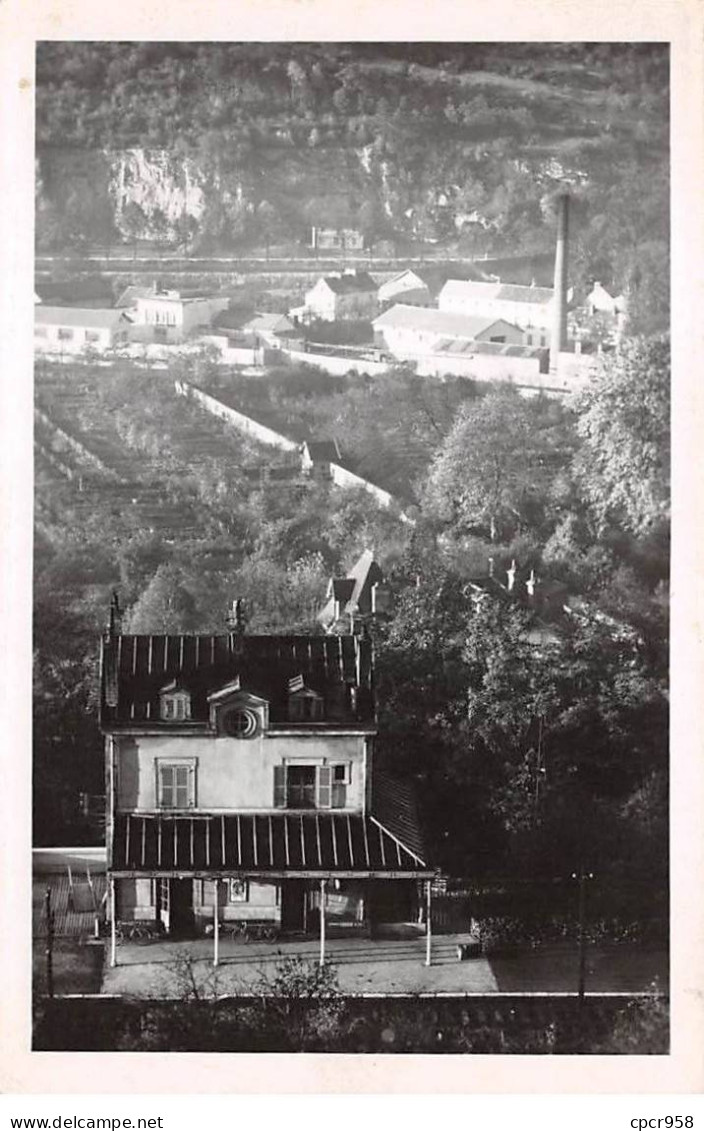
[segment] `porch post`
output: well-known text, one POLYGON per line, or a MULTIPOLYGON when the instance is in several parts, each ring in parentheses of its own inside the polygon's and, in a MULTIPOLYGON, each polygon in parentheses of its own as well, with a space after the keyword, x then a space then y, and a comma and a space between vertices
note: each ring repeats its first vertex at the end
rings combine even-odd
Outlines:
POLYGON ((325 912, 326 880, 321 878, 320 883, 320 956, 319 963, 321 967, 325 965, 325 931, 326 927, 325 912))
POLYGON ((112 875, 109 879, 110 924, 110 966, 114 968, 117 964, 116 959, 116 904, 115 881, 112 875))
POLYGON ((425 966, 431 966, 431 940, 432 936, 431 925, 431 880, 426 880, 426 924, 427 928, 426 939, 426 953, 425 966))
POLYGON ((213 966, 217 967, 219 963, 219 883, 217 877, 214 881, 214 920, 213 937, 214 943, 213 966))

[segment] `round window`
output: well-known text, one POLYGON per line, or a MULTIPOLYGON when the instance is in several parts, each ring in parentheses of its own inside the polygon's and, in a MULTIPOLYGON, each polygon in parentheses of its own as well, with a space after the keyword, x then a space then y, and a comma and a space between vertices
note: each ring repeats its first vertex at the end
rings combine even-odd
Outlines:
POLYGON ((258 726, 258 717, 252 710, 239 708, 231 710, 224 715, 223 724, 225 732, 232 737, 244 739, 253 737, 256 734, 258 726))

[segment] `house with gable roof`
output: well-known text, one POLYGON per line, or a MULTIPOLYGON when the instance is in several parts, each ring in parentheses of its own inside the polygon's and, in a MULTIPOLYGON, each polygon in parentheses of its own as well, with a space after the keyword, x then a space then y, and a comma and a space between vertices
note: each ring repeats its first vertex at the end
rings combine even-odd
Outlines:
POLYGON ((493 342, 497 344, 519 345, 523 343, 523 331, 517 326, 503 319, 490 315, 469 315, 435 309, 396 304, 375 319, 373 323, 375 344, 400 359, 412 359, 420 355, 433 353, 443 342, 493 342))
POLYGON ((34 347, 38 353, 77 354, 89 349, 102 351, 127 342, 132 321, 123 310, 115 309, 64 307, 53 307, 41 303, 34 306, 34 347))
POLYGON ((387 590, 383 587, 384 575, 375 559, 373 549, 365 549, 346 576, 331 577, 327 591, 327 602, 316 618, 327 632, 354 631, 379 613, 385 611, 387 603, 387 590))
POLYGON ((467 281, 450 279, 445 283, 438 297, 438 308, 444 312, 476 317, 504 319, 520 327, 524 332, 524 344, 542 347, 548 347, 554 301, 554 292, 552 288, 495 282, 467 281))
POLYGON ((331 273, 323 277, 306 293, 304 306, 293 313, 307 321, 318 319, 326 321, 349 320, 367 320, 373 318, 378 311, 377 284, 365 270, 347 269, 342 272, 331 273))
POLYGON ((259 636, 244 633, 239 602, 225 634, 125 634, 115 598, 101 648, 101 727, 105 737, 107 797, 107 867, 112 965, 116 963, 117 924, 139 921, 172 935, 212 934, 216 962, 220 935, 238 923, 268 924, 281 935, 319 935, 323 962, 326 931, 365 931, 383 921, 416 921, 420 882, 429 901, 431 875, 410 792, 380 775, 374 763, 376 716, 372 643, 368 635, 259 636))

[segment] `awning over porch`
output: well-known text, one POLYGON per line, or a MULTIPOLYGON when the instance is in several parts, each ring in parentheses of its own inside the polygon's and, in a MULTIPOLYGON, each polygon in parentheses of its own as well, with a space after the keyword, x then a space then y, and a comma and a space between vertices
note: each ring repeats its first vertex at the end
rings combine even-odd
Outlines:
POLYGON ((292 813, 176 816, 129 814, 117 814, 115 822, 112 859, 108 869, 114 876, 186 873, 203 877, 238 874, 278 877, 309 876, 324 877, 328 875, 385 878, 419 878, 432 876, 433 872, 417 854, 373 817, 316 811, 308 813, 292 813))

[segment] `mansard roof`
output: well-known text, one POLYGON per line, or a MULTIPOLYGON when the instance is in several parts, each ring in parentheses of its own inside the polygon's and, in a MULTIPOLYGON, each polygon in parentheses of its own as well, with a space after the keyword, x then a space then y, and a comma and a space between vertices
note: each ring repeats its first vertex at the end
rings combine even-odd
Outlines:
POLYGON ((239 633, 199 635, 140 635, 107 633, 103 639, 101 670, 101 724, 105 730, 135 727, 168 728, 170 724, 160 721, 159 697, 165 686, 174 680, 191 693, 191 720, 182 725, 196 730, 208 724, 208 698, 239 678, 243 689, 268 701, 271 726, 287 724, 288 680, 302 675, 306 685, 326 699, 326 721, 318 726, 373 726, 374 708, 371 640, 352 636, 304 636, 246 635, 239 633))

